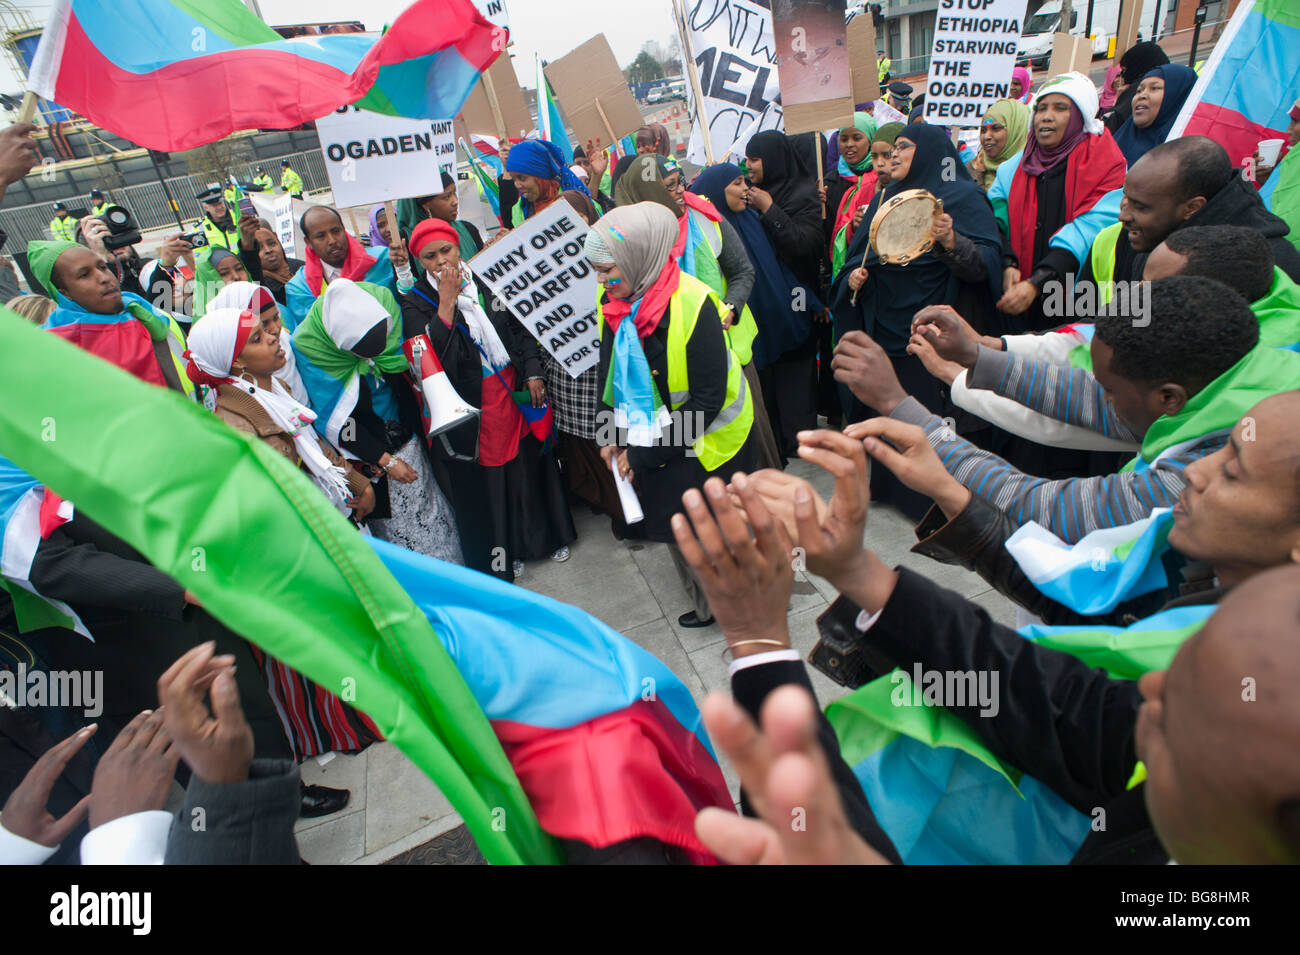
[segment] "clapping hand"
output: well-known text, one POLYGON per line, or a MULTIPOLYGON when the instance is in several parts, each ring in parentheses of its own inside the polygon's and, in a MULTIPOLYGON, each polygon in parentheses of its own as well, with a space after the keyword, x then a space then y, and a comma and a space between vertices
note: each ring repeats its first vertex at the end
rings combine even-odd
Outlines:
POLYGON ((176 749, 197 776, 208 783, 237 783, 247 779, 254 752, 253 734, 243 714, 234 677, 234 656, 214 656, 215 642, 207 642, 191 649, 174 662, 158 681, 158 693, 167 728, 176 749), (211 716, 203 700, 210 688, 211 716))
POLYGON ((772 692, 761 707, 761 731, 729 694, 713 693, 706 699, 701 713, 710 738, 729 757, 738 774, 749 803, 758 818, 746 818, 713 806, 697 814, 695 828, 702 843, 721 860, 730 864, 886 864, 886 859, 866 844, 849 823, 818 738, 815 705, 807 691, 797 686, 783 686, 772 692), (796 828, 791 822, 800 817, 805 825, 796 828))
POLYGON ((906 486, 933 499, 950 519, 959 514, 969 502, 972 493, 947 471, 928 439, 925 430, 919 426, 889 418, 877 417, 850 425, 844 431, 845 437, 860 440, 867 453, 886 467, 906 486))
POLYGON ((3 828, 16 835, 50 848, 57 847, 87 816, 92 798, 87 795, 57 820, 49 813, 47 806, 53 786, 71 760, 97 730, 97 724, 90 724, 51 747, 35 763, 10 795, 2 809, 3 828))
POLYGON ((950 306, 938 305, 924 308, 915 315, 911 329, 913 335, 922 337, 932 345, 939 358, 949 362, 954 362, 965 368, 972 368, 978 359, 980 335, 950 306))
POLYGON ((93 778, 89 813, 91 830, 126 815, 162 809, 166 802, 180 755, 164 725, 165 706, 153 711, 143 711, 122 729, 97 764, 93 778))
POLYGON ((891 361, 881 347, 863 331, 855 330, 845 334, 836 346, 832 363, 835 380, 847 385, 855 397, 881 414, 889 415, 908 395, 899 382, 891 361))

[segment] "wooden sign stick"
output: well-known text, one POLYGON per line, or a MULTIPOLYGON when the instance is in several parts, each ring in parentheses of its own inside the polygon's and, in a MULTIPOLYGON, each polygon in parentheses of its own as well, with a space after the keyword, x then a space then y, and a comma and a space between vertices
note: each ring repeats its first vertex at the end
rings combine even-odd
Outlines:
POLYGON ((608 145, 613 145, 617 140, 612 127, 606 114, 600 103, 599 98, 595 98, 594 103, 608 134, 610 138, 608 145))
MULTIPOLYGON (((824 175, 822 153, 822 140, 821 133, 814 131, 818 185, 819 196, 824 188, 824 175)), ((824 197, 821 202, 821 213, 823 220, 826 215, 826 205, 824 197)))
POLYGON ((486 96, 494 118, 497 129, 501 140, 508 142, 508 133, 499 101, 496 95, 494 85, 488 70, 484 70, 481 75, 486 96))
POLYGON ((684 62, 695 100, 696 114, 695 120, 699 123, 708 166, 716 163, 712 148, 707 107, 705 103, 696 65, 689 41, 689 32, 682 0, 672 0, 682 49, 684 62))

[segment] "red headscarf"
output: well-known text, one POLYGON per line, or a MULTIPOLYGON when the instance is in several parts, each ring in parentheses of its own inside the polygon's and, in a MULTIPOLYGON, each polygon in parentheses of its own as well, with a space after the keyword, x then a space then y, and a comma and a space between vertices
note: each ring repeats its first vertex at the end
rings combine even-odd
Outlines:
POLYGON ((430 218, 421 221, 414 229, 409 241, 410 253, 418 258, 420 251, 428 242, 438 239, 449 241, 458 246, 459 242, 459 235, 451 224, 444 220, 437 218, 430 218))

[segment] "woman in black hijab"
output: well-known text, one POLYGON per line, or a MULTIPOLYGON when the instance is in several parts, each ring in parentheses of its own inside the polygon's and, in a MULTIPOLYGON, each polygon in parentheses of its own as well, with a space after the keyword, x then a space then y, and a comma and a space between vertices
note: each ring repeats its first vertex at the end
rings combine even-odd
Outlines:
POLYGON ((1103 117, 1103 122, 1113 135, 1132 116, 1132 101, 1139 82, 1148 72, 1159 66, 1170 63, 1169 58, 1158 44, 1152 41, 1144 41, 1136 44, 1123 54, 1120 60, 1121 71, 1120 75, 1125 87, 1118 95, 1111 111, 1103 117))
POLYGON ((822 230, 821 203, 816 186, 816 173, 805 165, 790 138, 780 131, 768 130, 757 133, 749 140, 746 151, 747 204, 757 213, 777 253, 801 282, 813 288, 817 287, 824 240, 822 230))
MULTIPOLYGON (((959 433, 985 425, 951 407, 945 387, 926 371, 919 358, 907 352, 913 316, 928 305, 951 305, 978 327, 1001 295, 1001 236, 988 197, 969 175, 943 127, 915 123, 897 134, 892 155, 890 184, 873 199, 862 220, 868 224, 882 204, 902 191, 924 189, 943 201, 943 213, 935 218, 933 249, 904 265, 882 264, 869 245, 869 228, 856 229, 840 274, 836 276, 831 295, 836 341, 854 329, 864 331, 888 353, 902 387, 932 412, 957 418, 959 433)), ((872 477, 872 498, 889 501, 916 520, 928 508, 929 500, 906 489, 883 468, 875 468, 872 477)), ((840 395, 847 423, 862 420, 875 414, 843 386, 840 395)))

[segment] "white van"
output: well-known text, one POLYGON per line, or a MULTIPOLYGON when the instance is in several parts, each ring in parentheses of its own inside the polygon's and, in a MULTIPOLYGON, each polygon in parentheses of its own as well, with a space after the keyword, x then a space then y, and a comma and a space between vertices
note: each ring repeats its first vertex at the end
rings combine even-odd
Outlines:
MULTIPOLYGON (((1061 0, 1049 0, 1025 21, 1017 52, 1017 65, 1029 64, 1036 68, 1045 68, 1050 60, 1053 44, 1053 36, 1057 31, 1083 37, 1087 23, 1087 0, 1074 0, 1071 21, 1068 30, 1061 25, 1061 0)), ((1091 28, 1094 58, 1106 55, 1110 40, 1117 35, 1121 0, 1094 0, 1091 28)))

